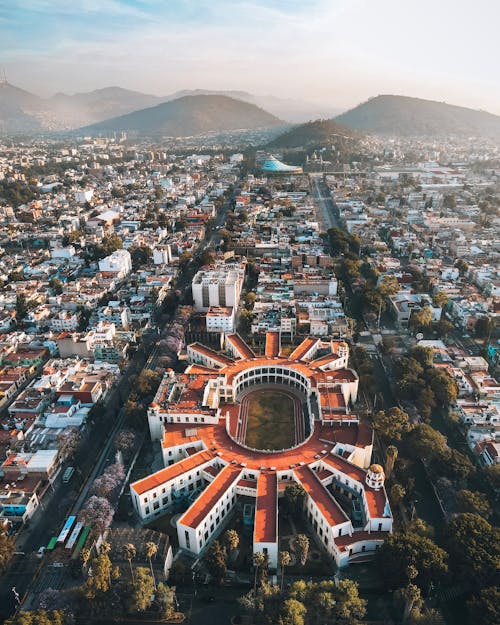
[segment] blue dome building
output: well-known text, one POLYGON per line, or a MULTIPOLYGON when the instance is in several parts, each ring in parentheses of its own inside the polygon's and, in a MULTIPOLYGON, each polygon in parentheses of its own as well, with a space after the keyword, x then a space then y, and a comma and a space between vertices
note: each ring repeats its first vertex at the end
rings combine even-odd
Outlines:
POLYGON ((288 165, 278 160, 274 156, 270 155, 264 162, 261 168, 263 172, 271 175, 290 174, 302 174, 303 172, 302 167, 288 165))

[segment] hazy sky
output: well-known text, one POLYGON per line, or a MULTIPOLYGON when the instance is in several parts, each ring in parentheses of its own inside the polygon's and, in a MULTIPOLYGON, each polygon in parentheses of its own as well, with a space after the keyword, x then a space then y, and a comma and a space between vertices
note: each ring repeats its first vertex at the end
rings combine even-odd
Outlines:
POLYGON ((114 85, 162 95, 184 88, 243 89, 260 95, 271 94, 331 104, 332 108, 348 107, 379 93, 397 93, 446 101, 485 109, 500 114, 500 1, 494 0, 94 0, 0 0, 0 66, 4 66, 10 82, 45 96, 57 91, 76 92, 114 85))

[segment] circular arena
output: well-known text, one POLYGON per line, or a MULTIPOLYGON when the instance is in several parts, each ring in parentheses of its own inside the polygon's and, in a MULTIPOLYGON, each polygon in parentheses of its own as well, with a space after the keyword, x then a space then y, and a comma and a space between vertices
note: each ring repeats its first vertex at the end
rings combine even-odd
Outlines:
POLYGON ((130 488, 134 507, 141 520, 148 522, 161 515, 181 508, 184 513, 175 521, 180 549, 198 557, 222 529, 240 500, 249 512, 248 522, 253 525, 253 551, 267 553, 271 569, 278 566, 279 537, 278 528, 279 500, 290 483, 299 483, 305 491, 304 514, 325 549, 340 566, 362 561, 374 554, 392 528, 392 515, 385 491, 383 470, 371 465, 373 433, 351 409, 356 405, 359 377, 349 366, 349 346, 344 342, 308 337, 295 347, 282 350, 279 332, 267 332, 264 353, 258 354, 237 334, 225 334, 223 350, 216 351, 200 343, 187 345, 189 364, 183 374, 167 371, 148 410, 148 421, 152 440, 161 443, 164 468, 131 484, 130 488), (350 499, 353 504, 342 507, 350 499))
POLYGON ((238 398, 240 404, 237 427, 234 438, 235 442, 251 449, 267 451, 276 451, 291 448, 301 444, 306 438, 306 432, 310 431, 305 422, 304 404, 305 396, 296 390, 281 384, 255 385, 242 390, 238 398))

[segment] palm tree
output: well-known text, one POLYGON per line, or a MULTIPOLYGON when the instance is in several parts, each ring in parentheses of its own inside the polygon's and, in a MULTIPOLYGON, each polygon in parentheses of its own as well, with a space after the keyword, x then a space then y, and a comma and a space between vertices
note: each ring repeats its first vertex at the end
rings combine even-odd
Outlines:
POLYGON ((238 547, 239 543, 239 536, 236 530, 230 529, 225 532, 224 539, 225 544, 231 555, 231 560, 234 561, 235 559, 235 552, 238 547))
POLYGON ((130 543, 128 543, 123 545, 123 553, 124 557, 128 560, 130 568, 131 576, 133 582, 135 581, 134 574, 132 566, 132 559, 135 558, 136 554, 136 549, 134 545, 130 543))
POLYGON ((157 546, 154 542, 150 541, 145 544, 145 553, 149 560, 151 573, 155 590, 156 590, 156 582, 154 573, 152 565, 152 557, 156 556, 157 552, 157 546))
POLYGON ((403 623, 411 613, 415 603, 419 602, 421 598, 421 593, 419 588, 415 584, 409 583, 406 587, 402 589, 402 595, 405 600, 405 605, 403 619, 403 623))
POLYGON ((398 448, 393 445, 389 445, 386 450, 386 459, 385 474, 387 479, 391 477, 392 472, 394 468, 395 462, 398 456, 398 448))
POLYGON ((298 534, 294 541, 294 546, 299 556, 300 561, 302 566, 305 565, 307 559, 309 548, 309 540, 307 536, 303 534, 298 534))
POLYGON ((278 560, 279 566, 280 566, 282 571, 281 580, 281 584, 280 588, 281 592, 283 592, 284 580, 284 570, 286 566, 290 565, 291 561, 291 556, 289 552, 287 551, 280 551, 278 556, 278 560))
POLYGON ((255 568, 254 585, 254 597, 256 597, 257 577, 259 569, 265 564, 266 559, 264 553, 259 551, 253 554, 253 563, 255 568))

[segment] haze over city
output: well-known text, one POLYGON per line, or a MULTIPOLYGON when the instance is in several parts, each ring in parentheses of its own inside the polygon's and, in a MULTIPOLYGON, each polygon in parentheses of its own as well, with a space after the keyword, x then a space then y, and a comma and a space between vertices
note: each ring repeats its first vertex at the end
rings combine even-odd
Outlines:
POLYGON ((438 100, 500 113, 500 86, 497 63, 500 51, 496 29, 500 19, 500 5, 488 0, 479 0, 472 6, 464 0, 404 2, 393 0, 279 0, 275 1, 179 0, 164 2, 157 0, 13 0, 0 6, 0 61, 10 82, 45 97, 59 91, 70 93, 115 85, 161 95, 181 89, 243 89, 254 93, 306 99, 335 109, 348 108, 379 93, 394 93, 438 100))
POLYGON ((0 625, 176 625, 500 625, 500 145, 499 0, 127 0, 0 0, 0 625))

